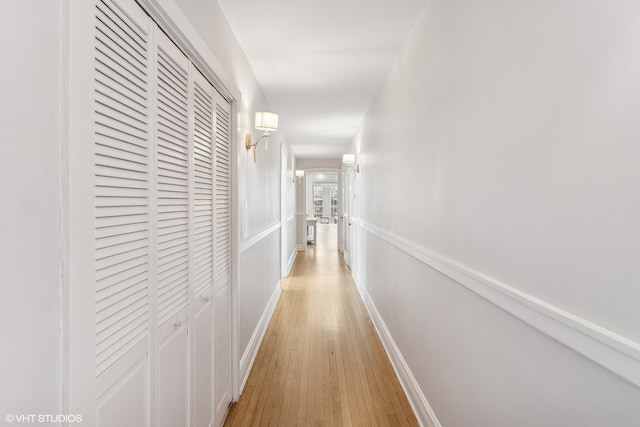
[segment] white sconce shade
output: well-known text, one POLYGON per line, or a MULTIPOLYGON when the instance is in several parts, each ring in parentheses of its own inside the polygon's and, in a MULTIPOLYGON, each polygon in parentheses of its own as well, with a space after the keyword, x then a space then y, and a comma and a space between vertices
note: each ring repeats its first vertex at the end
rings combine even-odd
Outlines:
POLYGON ((343 163, 347 164, 351 164, 355 163, 355 155, 353 154, 343 154, 343 163))
POLYGON ((262 130, 267 132, 274 131, 278 129, 278 118, 279 118, 278 114, 273 113, 269 112, 255 112, 255 129, 262 130))
POLYGON ((303 171, 305 170, 296 170, 296 176, 297 178, 301 178, 304 177, 305 172, 303 171))
POLYGON ((355 154, 343 154, 343 163, 347 165, 349 168, 353 169, 356 173, 360 173, 360 168, 359 164, 356 164, 354 168, 354 166, 352 166, 355 162, 356 161, 355 156, 355 154))
POLYGON ((267 142, 270 135, 269 131, 276 131, 278 128, 278 114, 267 112, 255 112, 255 128, 264 132, 257 140, 253 141, 251 139, 251 134, 247 133, 245 136, 245 146, 247 150, 253 149, 254 162, 256 162, 256 148, 258 143, 261 139, 265 139, 265 150, 268 150, 267 142))

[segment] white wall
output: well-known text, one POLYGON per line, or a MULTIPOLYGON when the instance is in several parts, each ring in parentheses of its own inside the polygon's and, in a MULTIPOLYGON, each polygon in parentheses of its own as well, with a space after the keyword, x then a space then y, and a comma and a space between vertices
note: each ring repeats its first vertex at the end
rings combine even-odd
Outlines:
POLYGON ((315 159, 297 158, 296 161, 296 168, 301 170, 314 169, 319 170, 324 169, 329 170, 338 169, 342 167, 341 159, 315 159))
POLYGON ((2 324, 2 350, 0 358, 0 411, 3 421, 6 414, 59 414, 61 409, 62 367, 62 337, 60 326, 59 294, 62 288, 61 201, 61 72, 60 51, 61 47, 60 2, 47 0, 32 2, 12 2, 2 5, 0 16, 0 41, 4 60, 0 72, 3 89, 0 113, 2 140, 0 147, 0 194, 3 210, 0 220, 0 269, 2 276, 0 287, 0 320, 2 324))
MULTIPOLYGON (((238 260, 238 292, 239 300, 238 361, 244 361, 245 368, 257 349, 256 344, 265 325, 259 322, 269 319, 262 316, 270 308, 269 303, 279 290, 280 272, 280 229, 281 224, 280 207, 281 182, 280 177, 280 143, 287 143, 282 132, 274 132, 269 140, 269 151, 265 150, 264 140, 260 142, 257 151, 257 162, 253 163, 253 154, 244 148, 244 135, 250 131, 254 140, 261 134, 253 128, 255 111, 270 110, 268 102, 257 82, 248 61, 217 2, 201 0, 176 0, 177 4, 224 69, 232 85, 240 91, 241 100, 238 106, 237 157, 240 222, 240 256, 238 260)), ((241 371, 241 377, 249 373, 241 371)))
POLYGON ((415 382, 415 402, 422 392, 444 426, 494 425, 501 426, 635 425, 640 417, 640 262, 640 166, 640 78, 640 49, 639 3, 630 1, 610 2, 453 2, 431 0, 367 114, 353 147, 363 170, 355 181, 352 269, 379 326, 386 329, 415 382))

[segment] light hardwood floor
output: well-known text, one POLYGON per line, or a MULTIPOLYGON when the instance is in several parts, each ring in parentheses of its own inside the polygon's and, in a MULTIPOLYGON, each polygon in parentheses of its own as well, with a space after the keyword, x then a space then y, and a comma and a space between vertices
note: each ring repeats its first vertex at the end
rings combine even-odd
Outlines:
POLYGON ((336 248, 336 225, 318 225, 318 245, 309 245, 306 253, 300 252, 289 277, 283 280, 283 291, 256 358, 240 400, 230 410, 224 426, 418 426, 417 422, 358 293, 349 272, 336 248))

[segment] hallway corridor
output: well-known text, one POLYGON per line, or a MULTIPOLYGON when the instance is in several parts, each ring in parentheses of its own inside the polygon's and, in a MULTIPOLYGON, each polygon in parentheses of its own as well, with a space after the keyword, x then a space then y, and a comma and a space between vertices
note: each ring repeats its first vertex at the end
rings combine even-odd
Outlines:
POLYGON ((318 246, 309 245, 306 252, 300 252, 289 277, 282 281, 282 294, 264 338, 240 400, 232 407, 225 426, 271 425, 276 426, 417 426, 417 422, 358 293, 349 271, 336 248, 336 225, 318 225, 318 246))

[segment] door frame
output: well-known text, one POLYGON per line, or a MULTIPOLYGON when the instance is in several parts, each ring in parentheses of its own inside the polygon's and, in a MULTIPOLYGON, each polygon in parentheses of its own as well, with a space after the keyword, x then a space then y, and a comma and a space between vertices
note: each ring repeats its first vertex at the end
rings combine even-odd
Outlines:
POLYGON ((341 230, 342 240, 342 252, 345 264, 350 267, 351 263, 351 251, 352 235, 351 237, 352 213, 351 211, 352 207, 353 180, 348 168, 344 168, 341 172, 343 185, 342 190, 342 210, 341 212, 343 219, 341 230))
POLYGON ((306 168, 303 183, 304 188, 302 204, 303 206, 303 222, 305 225, 302 229, 304 234, 302 241, 306 243, 306 217, 313 212, 307 212, 307 209, 309 204, 307 199, 313 196, 313 191, 309 191, 310 186, 312 185, 312 181, 310 180, 310 176, 317 173, 336 173, 336 178, 338 185, 338 202, 337 211, 338 213, 337 250, 342 252, 342 237, 339 230, 342 228, 342 201, 340 196, 342 193, 342 169, 338 168, 322 167, 317 167, 313 168, 306 168))
POLYGON ((288 263, 289 259, 288 246, 288 225, 286 208, 287 206, 287 190, 291 183, 288 174, 288 165, 289 157, 287 148, 285 144, 281 142, 281 161, 280 165, 281 173, 280 204, 280 216, 281 220, 280 233, 281 233, 280 240, 281 277, 285 277, 289 274, 288 263))

